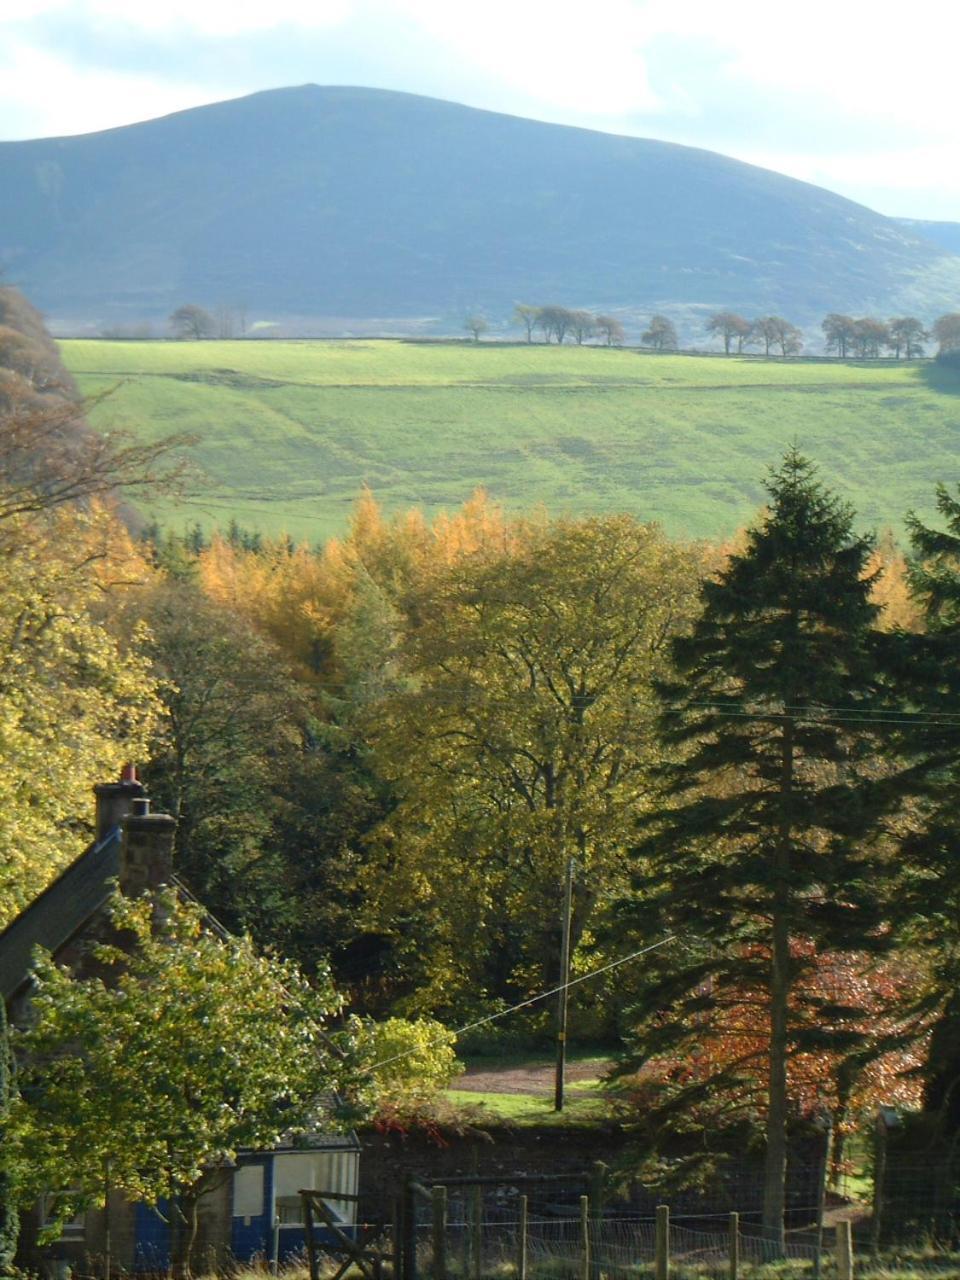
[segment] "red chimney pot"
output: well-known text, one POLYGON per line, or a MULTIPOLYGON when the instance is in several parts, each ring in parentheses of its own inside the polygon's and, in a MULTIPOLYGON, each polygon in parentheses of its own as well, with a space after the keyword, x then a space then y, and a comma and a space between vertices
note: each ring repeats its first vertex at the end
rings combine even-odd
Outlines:
POLYGON ((121 783, 138 782, 137 769, 135 765, 128 763, 121 768, 120 779, 121 783))

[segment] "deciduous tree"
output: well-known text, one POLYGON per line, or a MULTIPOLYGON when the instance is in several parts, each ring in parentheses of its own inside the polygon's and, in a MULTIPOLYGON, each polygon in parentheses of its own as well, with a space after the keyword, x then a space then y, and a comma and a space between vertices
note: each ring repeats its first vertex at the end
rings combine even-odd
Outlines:
POLYGON ((212 337, 216 331, 215 321, 208 311, 196 304, 184 304, 176 309, 169 317, 169 325, 177 338, 196 340, 212 337))
POLYGON ((676 329, 672 321, 664 315, 656 314, 653 315, 647 328, 640 337, 642 342, 658 351, 673 350, 677 349, 678 341, 676 329))
POLYGON ((890 343, 891 335, 886 323, 875 317, 863 317, 855 321, 852 344, 854 354, 861 359, 879 358, 882 352, 890 343))
POLYGON ((895 317, 888 322, 889 342, 894 352, 895 358, 915 359, 923 355, 923 343, 929 336, 922 322, 914 317, 895 317))
POLYGON ((383 826, 367 880, 369 926, 390 933, 405 947, 418 1010, 464 1009, 478 988, 509 995, 556 977, 560 887, 567 857, 577 857, 573 938, 580 938, 600 897, 620 880, 636 812, 651 801, 647 770, 657 751, 648 710, 652 678, 663 669, 668 638, 688 623, 698 567, 695 554, 666 540, 659 530, 623 517, 515 525, 510 544, 453 563, 416 598, 416 622, 398 656, 408 684, 376 710, 371 732, 381 769, 396 787, 401 801, 383 826))
POLYGON ((960 350, 960 313, 949 313, 938 318, 935 322, 933 328, 933 335, 938 343, 940 355, 960 350))
POLYGON ((464 329, 471 334, 475 342, 479 342, 482 334, 488 331, 489 327, 489 323, 483 315, 479 314, 471 314, 466 319, 464 323, 464 329))
POLYGON ((713 314, 707 321, 706 329, 709 334, 720 337, 723 341, 725 354, 730 355, 734 345, 738 354, 742 353, 744 344, 751 331, 750 322, 738 314, 728 311, 724 311, 713 314))
POLYGON ((595 319, 597 332, 603 337, 607 346, 622 345, 625 335, 623 325, 617 317, 603 314, 598 314, 595 319))
POLYGON ((829 313, 821 324, 825 337, 826 351, 835 352, 842 359, 846 359, 852 350, 856 331, 856 321, 852 316, 836 313, 829 313))
POLYGON ((258 955, 246 939, 215 934, 200 909, 179 900, 172 889, 158 899, 114 900, 113 925, 125 936, 124 948, 105 942, 94 951, 101 977, 76 977, 41 956, 37 961, 32 1021, 17 1038, 21 1090, 11 1121, 25 1173, 19 1189, 24 1201, 55 1188, 71 1188, 58 1205, 63 1217, 102 1200, 106 1167, 112 1187, 132 1199, 155 1203, 170 1196, 177 1270, 188 1273, 201 1195, 217 1183, 239 1148, 271 1146, 286 1132, 307 1127, 326 1093, 346 1074, 322 1029, 340 1004, 329 982, 306 983, 293 965, 258 955))
POLYGON ((514 306, 513 321, 524 328, 527 342, 532 343, 534 330, 538 325, 541 307, 519 303, 514 306))

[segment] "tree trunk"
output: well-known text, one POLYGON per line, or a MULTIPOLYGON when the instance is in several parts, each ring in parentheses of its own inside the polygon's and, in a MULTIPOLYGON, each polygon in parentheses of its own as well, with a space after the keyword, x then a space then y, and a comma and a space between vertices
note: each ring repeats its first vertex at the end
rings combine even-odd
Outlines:
POLYGON ((193 1192, 179 1196, 176 1206, 171 1206, 172 1249, 171 1254, 172 1269, 174 1280, 189 1280, 192 1275, 192 1255, 198 1233, 198 1194, 193 1192), (174 1232, 173 1223, 177 1224, 174 1232))
POLYGON ((769 1055, 769 1088, 764 1181, 763 1236, 779 1256, 783 1256, 785 1192, 787 1153, 787 1079, 788 1011, 790 987, 789 919, 788 915, 789 893, 787 878, 789 867, 792 820, 790 799, 793 785, 794 761, 794 721, 787 718, 783 730, 780 793, 782 813, 774 864, 771 974, 770 978, 771 1032, 769 1055))

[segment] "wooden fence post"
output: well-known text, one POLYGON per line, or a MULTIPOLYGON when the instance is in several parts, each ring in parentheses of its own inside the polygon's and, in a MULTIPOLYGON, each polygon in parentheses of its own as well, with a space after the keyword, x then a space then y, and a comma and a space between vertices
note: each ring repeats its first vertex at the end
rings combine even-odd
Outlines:
POLYGON ((851 1224, 849 1219, 843 1219, 836 1223, 836 1255, 838 1280, 853 1280, 854 1271, 851 1224))
POLYGON ((518 1280, 527 1280, 528 1255, 527 1250, 528 1206, 528 1196, 524 1193, 520 1198, 520 1212, 518 1228, 518 1251, 517 1274, 518 1280))
POLYGON ((404 1280, 417 1280, 417 1230, 416 1197, 413 1178, 408 1178, 404 1187, 402 1216, 403 1220, 402 1274, 404 1280))
POLYGON ((590 1260, 590 1200, 588 1196, 580 1195, 580 1280, 590 1280, 590 1273, 591 1269, 590 1260))
POLYGON ((479 1185, 472 1188, 470 1196, 471 1206, 471 1220, 470 1224, 472 1263, 472 1273, 475 1280, 479 1280, 482 1268, 483 1205, 483 1194, 482 1189, 479 1185))
POLYGON ((655 1260, 655 1280, 669 1280, 670 1263, 669 1258, 669 1207, 665 1205, 658 1205, 656 1211, 655 1260))
POLYGON ((394 1280, 402 1280, 403 1274, 403 1254, 402 1250, 403 1228, 403 1201, 401 1196, 395 1196, 393 1200, 392 1212, 393 1254, 393 1274, 394 1280))
POLYGON ((738 1280, 740 1253, 739 1216, 738 1212, 731 1212, 729 1216, 729 1280, 738 1280))
POLYGON ((433 1280, 446 1280, 447 1274, 446 1243, 447 1239, 447 1191, 445 1186, 433 1186, 432 1192, 433 1267, 433 1280))

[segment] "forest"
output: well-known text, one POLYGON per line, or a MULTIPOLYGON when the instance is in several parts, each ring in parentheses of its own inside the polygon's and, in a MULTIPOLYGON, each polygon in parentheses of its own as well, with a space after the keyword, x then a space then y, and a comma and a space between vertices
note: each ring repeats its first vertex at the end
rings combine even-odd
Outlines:
MULTIPOLYGON (((770 461, 766 504, 747 527, 723 542, 684 542, 629 514, 557 518, 542 510, 508 515, 482 492, 429 521, 416 508, 386 519, 370 491, 359 494, 346 534, 315 547, 232 525, 215 535, 165 530, 137 516, 137 498, 181 484, 182 437, 147 444, 92 432, 35 312, 11 289, 0 291, 0 743, 0 928, 11 920, 86 844, 89 788, 136 760, 157 807, 177 816, 177 872, 227 928, 285 956, 309 982, 333 983, 350 1012, 375 1019, 430 1017, 453 1029, 549 989, 558 980, 563 876, 572 858, 572 972, 581 976, 656 943, 656 949, 572 990, 571 1036, 621 1049, 621 1105, 643 1116, 652 1158, 663 1125, 703 1134, 697 1156, 673 1176, 689 1177, 730 1134, 763 1133, 766 1153, 765 1226, 783 1233, 786 1138, 791 1122, 827 1109, 842 1136, 881 1102, 924 1103, 960 1130, 959 877, 954 856, 960 752, 960 499, 941 486, 932 525, 903 512, 910 545, 866 535, 798 448, 770 461)), ((484 1031, 486 1048, 550 1037, 552 1009, 539 1004, 484 1031)))

